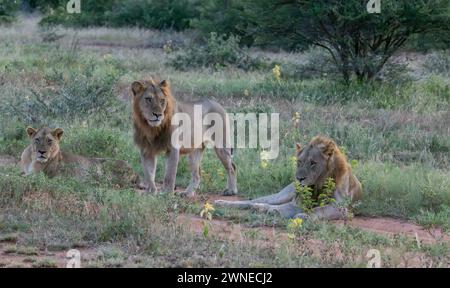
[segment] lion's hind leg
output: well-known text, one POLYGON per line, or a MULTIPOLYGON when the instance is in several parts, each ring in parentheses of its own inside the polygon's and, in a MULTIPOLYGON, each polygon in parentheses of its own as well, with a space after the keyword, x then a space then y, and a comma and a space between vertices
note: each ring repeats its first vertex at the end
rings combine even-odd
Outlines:
POLYGON ((181 194, 184 196, 191 197, 195 197, 195 192, 198 188, 200 183, 200 165, 203 155, 204 149, 195 149, 194 153, 189 154, 189 164, 191 171, 192 176, 191 177, 191 181, 189 185, 186 190, 181 194))

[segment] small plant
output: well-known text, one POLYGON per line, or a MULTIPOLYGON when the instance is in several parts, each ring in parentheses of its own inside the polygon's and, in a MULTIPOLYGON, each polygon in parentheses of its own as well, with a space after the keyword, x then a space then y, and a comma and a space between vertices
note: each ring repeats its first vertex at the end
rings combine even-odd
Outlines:
POLYGON ((41 259, 43 260, 39 260, 33 263, 32 266, 34 268, 57 268, 58 266, 56 262, 54 260, 50 259, 41 259))
POLYGON ((300 114, 299 112, 295 112, 291 120, 292 120, 293 126, 296 128, 298 128, 300 123, 300 114))
POLYGON ((312 212, 314 208, 318 206, 323 207, 321 206, 329 205, 335 203, 335 198, 334 200, 333 195, 335 188, 335 182, 333 178, 329 177, 320 191, 314 195, 314 190, 308 186, 304 186, 296 180, 294 184, 297 195, 296 199, 297 203, 304 213, 308 214, 312 212))
POLYGON ((260 154, 261 168, 263 169, 267 169, 269 165, 269 160, 268 162, 269 156, 267 151, 264 151, 260 152, 260 154))
POLYGON ((208 237, 209 233, 210 223, 212 219, 213 213, 215 210, 215 209, 212 205, 207 202, 204 205, 203 209, 200 213, 200 217, 204 219, 203 222, 204 226, 203 227, 203 235, 205 238, 208 237))
POLYGON ((294 183, 297 195, 296 199, 297 203, 302 210, 303 212, 308 214, 312 212, 313 209, 316 205, 316 201, 314 201, 313 196, 313 190, 311 187, 307 186, 303 186, 300 182, 296 181, 294 183))
POLYGON ((272 70, 273 76, 276 81, 280 81, 281 79, 281 68, 277 63, 272 70))
POLYGON ((318 196, 318 203, 320 207, 334 203, 335 203, 335 199, 333 198, 333 194, 336 186, 334 181, 333 178, 329 177, 330 178, 327 178, 324 186, 318 196))
POLYGON ((444 235, 435 235, 433 229, 440 228, 444 234, 450 230, 450 207, 442 204, 438 212, 426 211, 421 210, 420 214, 416 218, 417 223, 424 227, 429 233, 431 235, 435 238, 440 238, 444 235))
POLYGON ((290 219, 287 225, 288 235, 289 238, 291 239, 295 239, 298 235, 300 232, 303 224, 303 220, 300 218, 296 218, 294 219, 290 219))
POLYGON ((423 65, 425 69, 429 72, 437 74, 447 75, 448 76, 450 72, 450 50, 446 50, 446 51, 439 52, 435 52, 429 55, 427 55, 425 61, 423 65))

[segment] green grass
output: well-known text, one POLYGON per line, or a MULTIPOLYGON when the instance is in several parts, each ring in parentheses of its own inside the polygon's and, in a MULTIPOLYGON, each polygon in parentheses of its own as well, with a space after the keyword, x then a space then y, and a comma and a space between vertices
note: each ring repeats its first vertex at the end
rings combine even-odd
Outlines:
MULTIPOLYGON (((400 217, 413 220, 426 227, 447 227, 450 202, 450 137, 448 126, 450 93, 448 77, 431 69, 421 71, 427 76, 414 81, 395 81, 366 84, 353 83, 348 87, 330 77, 295 77, 284 73, 291 63, 299 64, 305 55, 296 54, 256 52, 281 65, 282 82, 274 81, 271 68, 246 72, 231 68, 214 71, 199 69, 182 72, 167 66, 168 57, 160 48, 128 49, 137 43, 142 46, 141 34, 148 36, 149 47, 161 47, 166 38, 187 36, 129 29, 84 29, 77 31, 61 28, 63 39, 44 44, 36 33, 20 34, 20 23, 0 30, 0 98, 2 102, 0 118, 0 155, 10 155, 17 159, 29 142, 24 127, 45 125, 64 128, 61 149, 90 157, 109 157, 128 161, 135 170, 142 175, 138 150, 133 143, 131 113, 128 87, 133 80, 156 74, 171 80, 175 97, 182 99, 212 97, 232 112, 261 112, 280 113, 280 155, 265 168, 260 165, 260 149, 236 149, 234 159, 238 168, 238 186, 241 197, 251 198, 274 193, 292 182, 295 168, 291 160, 297 142, 305 144, 316 134, 331 136, 345 152, 348 158, 358 162, 353 171, 363 184, 364 197, 357 209, 360 215, 400 217), (97 35, 107 47, 96 47, 79 44, 95 42, 97 35), (295 127, 291 120, 295 112, 300 112, 300 123, 295 127)), ((46 178, 43 174, 22 178, 18 167, 0 167, 0 235, 18 235, 19 243, 50 250, 60 250, 75 246, 94 247, 111 244, 86 264, 95 267, 166 267, 181 266, 192 267, 229 266, 271 267, 364 266, 367 247, 395 248, 398 253, 418 251, 407 239, 395 240, 348 227, 337 227, 324 223, 305 227, 304 237, 325 242, 320 256, 311 254, 307 247, 297 242, 284 241, 276 248, 268 248, 259 244, 262 235, 249 231, 245 242, 229 242, 214 236, 206 239, 181 227, 174 219, 181 213, 199 214, 201 207, 172 195, 140 196, 132 189, 116 189, 106 180, 75 181, 69 177, 46 178), (334 245, 344 252, 345 257, 338 260, 326 250, 332 251, 334 245)), ((208 150, 202 162, 202 181, 199 194, 222 192, 226 184, 225 171, 213 151, 208 150)), ((215 216, 248 227, 273 226, 280 232, 285 232, 286 221, 276 217, 235 210, 217 209, 215 216)), ((190 178, 187 161, 183 158, 178 168, 177 186, 186 187, 190 178)), ((437 257, 446 248, 437 244, 419 250, 440 263, 445 260, 437 257)), ((156 181, 163 181, 164 157, 159 158, 156 181)), ((397 266, 399 260, 393 256, 386 265, 397 266)), ((23 23, 33 31, 33 23, 28 20, 23 23)))

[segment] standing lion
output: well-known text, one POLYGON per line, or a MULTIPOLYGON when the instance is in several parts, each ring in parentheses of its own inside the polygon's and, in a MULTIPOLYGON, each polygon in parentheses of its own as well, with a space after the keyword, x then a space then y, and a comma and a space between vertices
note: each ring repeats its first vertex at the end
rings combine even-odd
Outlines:
MULTIPOLYGON (((175 187, 176 173, 180 155, 188 155, 190 168, 192 172, 191 182, 183 194, 184 196, 193 197, 200 183, 200 164, 206 143, 215 142, 205 137, 203 132, 212 126, 194 122, 198 115, 194 115, 194 105, 200 105, 202 115, 212 114, 219 115, 224 124, 224 138, 229 136, 229 125, 224 108, 215 101, 204 100, 187 103, 180 103, 173 98, 168 80, 158 81, 154 79, 133 82, 131 88, 133 93, 132 114, 134 125, 134 140, 141 153, 141 158, 144 174, 144 180, 141 186, 149 192, 156 193, 155 176, 157 160, 157 154, 166 153, 167 157, 164 181, 162 189, 167 192, 173 192, 175 187), (188 147, 183 146, 180 139, 171 136, 177 128, 177 124, 172 125, 172 119, 178 112, 189 116, 193 129, 201 129, 201 145, 196 147, 195 145, 188 147)), ((221 143, 213 143, 215 151, 227 172, 227 186, 222 195, 237 195, 236 168, 232 160, 231 149, 221 143)), ((194 137, 196 133, 192 131, 191 143, 196 143, 194 137)))

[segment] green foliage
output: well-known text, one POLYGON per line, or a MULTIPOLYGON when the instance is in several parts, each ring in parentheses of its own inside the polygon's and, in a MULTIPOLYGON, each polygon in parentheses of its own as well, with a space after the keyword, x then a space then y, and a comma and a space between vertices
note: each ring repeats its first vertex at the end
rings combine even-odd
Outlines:
POLYGON ((44 89, 40 90, 28 89, 24 91, 21 89, 16 89, 13 95, 3 100, 4 104, 0 109, 1 112, 14 118, 18 118, 20 121, 38 126, 47 124, 49 119, 59 119, 69 117, 82 117, 98 113, 103 113, 117 111, 121 104, 113 93, 114 86, 120 74, 120 71, 113 61, 105 60, 97 61, 93 59, 85 59, 78 61, 74 55, 69 52, 57 50, 49 64, 51 65, 48 69, 46 63, 41 63, 42 59, 35 59, 37 65, 44 65, 46 70, 45 79, 54 85, 52 89, 44 89), (72 69, 58 69, 63 66, 72 66, 72 69))
POLYGON ((397 167, 391 164, 383 164, 375 162, 364 163, 360 163, 356 168, 354 172, 363 185, 363 190, 364 198, 357 210, 366 215, 386 215, 390 216, 411 218, 419 214, 421 209, 427 210, 433 212, 441 211, 441 204, 449 205, 450 201, 450 179, 447 172, 416 165, 405 167, 397 167))
POLYGON ((89 157, 100 157, 104 158, 127 159, 133 156, 129 153, 136 153, 132 142, 131 144, 127 138, 114 129, 99 127, 87 127, 83 128, 79 127, 76 128, 68 129, 62 139, 62 148, 73 153, 89 157))
POLYGON ((419 215, 414 218, 418 224, 428 229, 441 228, 444 232, 450 231, 450 207, 444 204, 442 204, 438 210, 434 212, 427 210, 426 211, 422 210, 419 215))
POLYGON ((313 209, 318 206, 322 207, 328 205, 335 203, 333 196, 335 189, 335 183, 332 177, 328 177, 323 187, 319 191, 315 192, 311 187, 302 185, 297 181, 294 182, 295 189, 297 194, 296 201, 297 203, 304 213, 311 213, 313 209))
POLYGON ((290 1, 265 0, 261 1, 251 1, 246 8, 248 16, 254 24, 254 28, 248 28, 252 32, 258 31, 257 35, 265 35, 275 41, 286 38, 294 43, 315 45, 326 49, 332 56, 335 64, 346 82, 354 76, 360 81, 373 79, 392 55, 414 34, 434 30, 444 30, 449 28, 449 6, 445 0, 384 1, 382 5, 383 12, 375 15, 367 13, 366 8, 367 2, 356 0, 346 1, 332 0, 290 1))
POLYGON ((118 27, 123 26, 135 26, 158 29, 173 29, 179 31, 189 28, 190 19, 197 15, 195 9, 197 1, 187 0, 130 0, 128 1, 122 1, 114 6, 111 11, 106 12, 106 16, 109 25, 118 27))
POLYGON ((330 178, 327 178, 325 183, 318 196, 317 201, 320 207, 331 204, 335 202, 335 200, 333 197, 334 192, 336 186, 334 181, 333 178, 329 177, 330 178))
POLYGON ((145 28, 183 30, 189 27, 189 21, 196 16, 196 0, 129 0, 125 1, 113 0, 82 0, 82 13, 78 14, 68 14, 65 9, 65 1, 60 1, 57 6, 52 3, 43 6, 54 8, 48 10, 46 16, 42 19, 41 24, 45 25, 62 24, 68 26, 79 26, 83 27, 90 26, 110 26, 114 27, 129 26, 137 26, 145 28))
POLYGON ((208 35, 213 32, 214 32, 220 35, 235 35, 239 36, 241 40, 241 44, 249 45, 253 44, 253 35, 249 35, 245 29, 247 24, 244 9, 244 1, 238 0, 208 0, 204 1, 201 1, 198 8, 199 16, 191 21, 191 26, 201 31, 204 35, 208 35))
POLYGON ((18 0, 0 0, 0 25, 5 24, 9 24, 13 22, 15 20, 17 11, 19 7, 20 3, 18 0))
POLYGON ((317 206, 315 200, 313 196, 313 190, 311 187, 302 185, 297 181, 295 181, 294 184, 297 195, 296 200, 297 205, 301 208, 303 212, 308 214, 312 212, 313 208, 317 206))
POLYGON ((227 39, 225 35, 219 35, 216 33, 211 33, 207 39, 205 45, 198 47, 190 46, 173 58, 170 62, 171 65, 180 70, 186 70, 205 67, 217 70, 226 67, 235 67, 246 70, 257 68, 262 65, 261 59, 251 57, 246 49, 239 46, 240 38, 237 36, 231 35, 227 39))
POLYGON ((0 154, 19 156, 23 149, 28 145, 29 141, 25 129, 27 124, 21 122, 15 121, 8 121, 0 126, 0 154))

